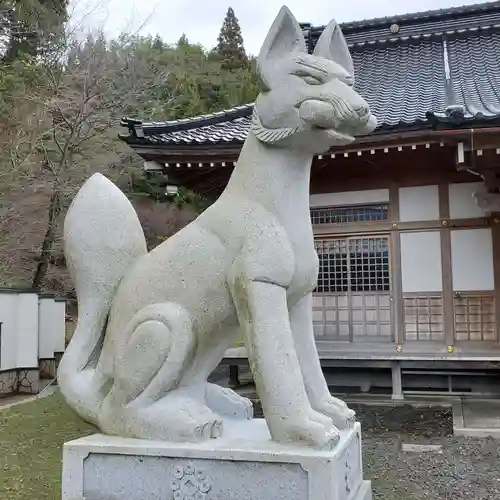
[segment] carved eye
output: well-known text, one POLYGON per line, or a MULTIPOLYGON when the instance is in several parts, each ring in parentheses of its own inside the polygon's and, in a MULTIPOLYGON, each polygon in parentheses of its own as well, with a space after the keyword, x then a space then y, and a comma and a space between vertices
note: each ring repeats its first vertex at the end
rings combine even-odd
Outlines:
POLYGON ((302 71, 298 71, 292 74, 299 77, 307 83, 311 85, 319 85, 323 83, 320 79, 306 72, 302 71))
POLYGON ((350 86, 352 87, 354 83, 354 81, 351 75, 347 75, 342 78, 339 79, 348 86, 350 86))
POLYGON ((307 75, 301 78, 307 83, 311 85, 319 85, 323 83, 317 78, 311 75, 307 75))

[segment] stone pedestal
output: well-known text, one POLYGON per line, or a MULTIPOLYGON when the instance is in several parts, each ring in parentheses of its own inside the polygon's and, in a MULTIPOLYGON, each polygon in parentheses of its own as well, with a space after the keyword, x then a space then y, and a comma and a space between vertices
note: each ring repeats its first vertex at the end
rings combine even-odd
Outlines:
POLYGON ((333 451, 321 451, 290 445, 282 445, 271 442, 265 421, 261 419, 254 420, 226 425, 224 438, 198 444, 183 444, 138 440, 96 435, 66 443, 64 447, 63 468, 63 500, 303 500, 372 500, 370 481, 362 481, 361 432, 359 423, 353 430, 343 432, 338 446, 333 451))

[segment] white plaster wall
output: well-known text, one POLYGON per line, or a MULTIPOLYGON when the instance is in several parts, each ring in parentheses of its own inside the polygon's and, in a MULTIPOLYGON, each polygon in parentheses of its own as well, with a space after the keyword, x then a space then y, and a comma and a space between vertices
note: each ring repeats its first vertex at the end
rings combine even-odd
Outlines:
POLYGON ((54 323, 53 319, 54 299, 45 297, 41 297, 39 301, 39 359, 51 359, 54 357, 55 347, 53 332, 53 327, 54 323))
POLYGON ((451 218, 461 219, 481 217, 487 216, 486 212, 479 207, 472 196, 474 192, 482 186, 483 182, 475 182, 473 183, 457 183, 449 185, 449 192, 450 214, 451 218))
POLYGON ((492 237, 490 228, 481 228, 479 229, 457 230, 451 230, 451 243, 453 287, 455 291, 487 291, 494 290, 493 258, 492 237))
POLYGON ((402 285, 403 293, 408 293, 434 291, 438 292, 442 291, 441 241, 440 234, 438 231, 428 231, 424 232, 404 232, 400 234, 401 244, 401 253, 402 285))
POLYGON ((61 353, 65 351, 65 330, 66 326, 65 322, 66 312, 66 302, 61 300, 54 300, 53 305, 53 330, 54 352, 57 353, 61 353))
POLYGON ((399 201, 400 221, 404 222, 417 221, 424 221, 439 220, 439 194, 437 185, 431 185, 429 186, 407 187, 399 189, 399 201))
POLYGON ((15 333, 17 326, 17 302, 19 293, 10 293, 0 292, 0 321, 2 322, 1 339, 1 349, 0 370, 7 370, 16 368, 17 362, 17 341, 15 333))
POLYGON ((17 308, 17 327, 14 333, 17 344, 17 367, 38 367, 38 353, 39 349, 38 340, 38 303, 39 301, 37 293, 21 293, 18 295, 17 308))
POLYGON ((389 201, 389 189, 379 189, 375 190, 371 190, 353 191, 334 193, 314 194, 310 196, 310 207, 339 207, 353 205, 377 203, 384 203, 389 201))
POLYGON ((39 298, 36 293, 0 292, 0 319, 2 326, 0 361, 0 370, 7 370, 26 367, 38 367, 40 358, 53 358, 55 352, 65 352, 65 324, 66 302, 61 300, 55 300, 51 298, 39 298))

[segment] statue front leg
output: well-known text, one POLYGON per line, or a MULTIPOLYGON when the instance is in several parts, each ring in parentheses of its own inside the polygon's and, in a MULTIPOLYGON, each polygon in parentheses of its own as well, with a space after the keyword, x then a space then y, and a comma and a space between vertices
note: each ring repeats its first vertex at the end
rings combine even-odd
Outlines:
POLYGON ((296 350, 305 386, 311 406, 317 411, 330 417, 339 429, 351 428, 355 421, 355 412, 349 409, 345 403, 331 395, 322 371, 314 337, 312 315, 312 292, 300 299, 290 312, 290 321, 296 350))
POLYGON ((303 442, 309 445, 331 448, 338 442, 339 434, 330 419, 312 409, 307 396, 291 332, 287 304, 286 289, 278 284, 259 278, 252 278, 243 265, 237 265, 229 281, 241 328, 245 336, 249 359, 257 390, 268 426, 273 440, 281 442, 303 442))

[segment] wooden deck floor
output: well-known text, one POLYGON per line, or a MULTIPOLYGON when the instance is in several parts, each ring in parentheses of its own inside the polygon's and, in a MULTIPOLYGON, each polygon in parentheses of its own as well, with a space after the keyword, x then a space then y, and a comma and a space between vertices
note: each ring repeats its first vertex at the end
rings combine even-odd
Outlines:
MULTIPOLYGON (((495 343, 481 344, 461 344, 455 345, 452 351, 448 351, 448 347, 441 344, 429 343, 410 343, 404 344, 400 353, 394 343, 347 343, 322 341, 317 343, 318 352, 321 359, 328 360, 356 359, 365 360, 411 360, 474 361, 500 361, 500 344, 495 343)), ((245 347, 238 347, 227 350, 224 358, 231 359, 238 359, 247 358, 247 352, 245 347)))

